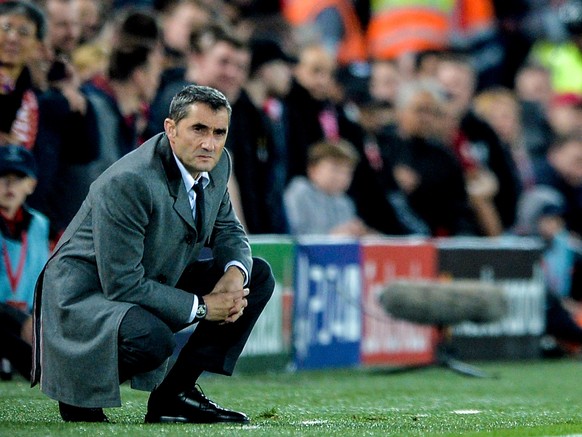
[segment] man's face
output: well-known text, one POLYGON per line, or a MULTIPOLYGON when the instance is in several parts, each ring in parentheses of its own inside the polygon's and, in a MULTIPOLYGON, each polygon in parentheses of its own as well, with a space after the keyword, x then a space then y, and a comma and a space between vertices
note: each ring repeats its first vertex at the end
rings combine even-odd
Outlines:
POLYGON ((219 41, 204 52, 199 58, 196 69, 196 82, 201 85, 209 86, 220 90, 232 102, 238 98, 241 89, 247 79, 250 63, 250 54, 247 50, 238 48, 224 41, 219 41))
POLYGON ((398 111, 399 130, 404 137, 431 138, 435 133, 435 126, 438 122, 442 111, 436 99, 428 92, 420 92, 412 97, 410 101, 407 105, 398 111))
POLYGON ((78 0, 79 15, 79 19, 81 30, 81 41, 89 41, 96 37, 101 29, 102 21, 100 7, 98 3, 92 0, 78 0))
POLYGON ((197 178, 200 172, 209 172, 216 166, 222 154, 228 133, 229 117, 226 107, 215 110, 203 103, 196 103, 191 106, 188 116, 176 123, 171 118, 166 118, 164 127, 173 151, 193 177, 197 178))
POLYGON ((448 93, 449 97, 447 104, 451 113, 459 117, 465 114, 471 104, 475 89, 475 76, 473 72, 469 67, 459 63, 444 61, 437 66, 437 79, 448 93))
POLYGON ((200 29, 212 19, 207 9, 193 2, 177 2, 176 6, 173 7, 169 13, 162 18, 162 26, 164 41, 167 46, 180 51, 180 52, 187 53, 189 49, 189 36, 193 29, 200 29))
POLYGON ((289 64, 282 60, 276 60, 268 63, 261 67, 261 79, 267 90, 267 92, 270 96, 279 97, 284 97, 289 93, 292 82, 292 70, 289 64))
POLYGON ((516 84, 515 89, 519 96, 522 100, 540 102, 545 108, 552 98, 553 90, 549 71, 538 69, 526 69, 516 77, 516 84))
POLYGON ((26 176, 19 173, 9 173, 0 176, 0 209, 9 214, 13 213, 24 203, 26 199, 34 190, 36 183, 35 179, 26 176))
POLYGON ((400 74, 398 71, 397 66, 389 62, 383 62, 379 61, 372 65, 370 81, 370 94, 377 100, 387 102, 393 102, 397 92, 400 81, 400 74))
POLYGON ((321 47, 309 47, 301 54, 299 63, 296 67, 295 73, 297 81, 317 100, 324 100, 330 97, 333 83, 334 74, 336 67, 334 59, 321 47))
POLYGON ((0 65, 19 67, 24 66, 29 60, 33 58, 37 51, 39 46, 39 42, 36 38, 36 24, 24 16, 20 15, 5 15, 0 17, 0 65))
POLYGON ((47 3, 48 33, 48 37, 52 46, 56 52, 70 54, 76 48, 79 43, 81 35, 81 31, 80 10, 76 1, 69 2, 58 0, 52 0, 47 3))
POLYGON ((573 187, 582 187, 582 141, 573 140, 563 144, 558 150, 549 150, 548 158, 551 164, 558 173, 563 177, 565 181, 573 187))

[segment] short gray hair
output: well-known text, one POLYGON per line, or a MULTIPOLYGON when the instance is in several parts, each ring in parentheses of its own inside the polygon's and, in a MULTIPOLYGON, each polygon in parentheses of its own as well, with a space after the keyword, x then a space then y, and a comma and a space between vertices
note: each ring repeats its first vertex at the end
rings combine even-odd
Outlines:
POLYGON ((446 101, 446 94, 444 89, 436 80, 426 79, 414 80, 403 83, 398 90, 395 101, 396 108, 400 110, 407 107, 416 95, 423 93, 429 93, 440 105, 446 101))
POLYGON ((229 120, 232 112, 231 106, 224 94, 213 88, 205 86, 193 85, 188 85, 175 95, 170 104, 169 115, 168 117, 176 123, 188 116, 190 110, 190 106, 196 103, 202 103, 207 105, 215 111, 225 108, 228 112, 229 120))

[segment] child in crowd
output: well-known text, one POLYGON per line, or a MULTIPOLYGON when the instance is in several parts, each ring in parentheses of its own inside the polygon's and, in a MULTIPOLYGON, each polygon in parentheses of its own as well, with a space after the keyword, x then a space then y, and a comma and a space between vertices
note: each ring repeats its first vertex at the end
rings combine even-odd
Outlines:
POLYGON ((297 235, 317 234, 330 235, 341 235, 359 237, 372 232, 357 215, 354 202, 346 193, 352 181, 354 170, 360 158, 354 147, 345 140, 341 139, 336 142, 322 141, 313 145, 309 148, 307 161, 307 176, 296 176, 289 184, 284 193, 284 203, 292 234, 297 235))
MULTIPOLYGON (((538 185, 523 194, 518 203, 516 233, 520 235, 532 235, 541 237, 545 243, 545 247, 542 257, 542 265, 547 291, 546 314, 546 334, 558 343, 554 350, 562 349, 567 352, 579 354, 582 350, 582 296, 580 288, 580 275, 582 271, 582 240, 568 231, 562 216, 564 212, 565 204, 562 194, 550 186, 538 185)), ((545 341, 547 349, 548 337, 545 341)))
POLYGON ((0 147, 0 240, 2 261, 0 263, 0 356, 3 360, 2 378, 10 377, 10 370, 5 367, 6 359, 19 373, 28 378, 30 374, 32 359, 31 345, 32 341, 31 316, 33 302, 35 283, 49 255, 49 223, 46 217, 25 205, 26 198, 34 191, 36 184, 36 166, 33 154, 22 146, 9 145, 0 147))

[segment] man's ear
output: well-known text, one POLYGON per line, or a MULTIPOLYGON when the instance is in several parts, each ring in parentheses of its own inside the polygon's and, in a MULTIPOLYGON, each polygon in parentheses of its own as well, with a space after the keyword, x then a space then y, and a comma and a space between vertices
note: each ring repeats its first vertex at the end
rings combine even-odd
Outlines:
POLYGON ((165 132, 169 139, 170 138, 174 138, 176 135, 176 126, 175 121, 169 118, 164 119, 164 128, 165 132))

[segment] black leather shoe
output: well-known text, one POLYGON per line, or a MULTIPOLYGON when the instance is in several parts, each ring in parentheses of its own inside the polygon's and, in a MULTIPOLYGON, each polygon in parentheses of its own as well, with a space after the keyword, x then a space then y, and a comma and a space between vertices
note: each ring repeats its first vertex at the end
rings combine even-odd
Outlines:
POLYGON ((59 409, 62 419, 66 422, 109 422, 109 420, 104 413, 102 408, 86 408, 73 406, 59 401, 59 409))
POLYGON ((158 393, 154 390, 150 396, 148 403, 148 409, 145 419, 145 423, 160 423, 171 422, 194 423, 217 423, 221 422, 238 423, 249 423, 250 419, 243 413, 225 409, 208 399, 197 387, 192 390, 168 397, 158 393))

